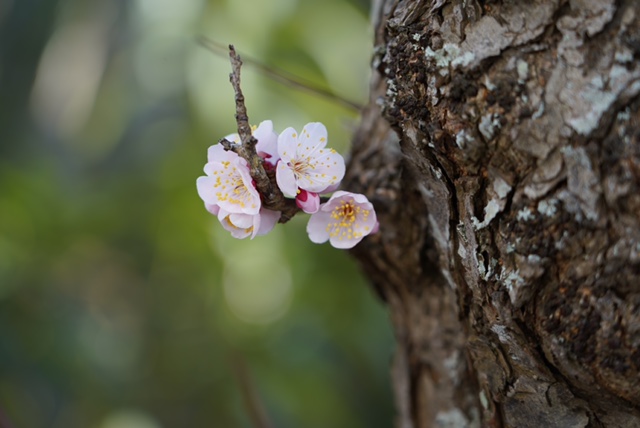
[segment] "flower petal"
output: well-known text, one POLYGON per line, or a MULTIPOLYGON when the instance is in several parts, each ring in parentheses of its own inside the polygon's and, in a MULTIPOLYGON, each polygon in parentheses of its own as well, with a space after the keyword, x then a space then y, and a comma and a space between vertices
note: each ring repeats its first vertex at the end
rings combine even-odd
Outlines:
POLYGON ((323 194, 335 192, 339 187, 340 186, 340 182, 333 184, 322 190, 317 193, 322 194, 323 194))
POLYGON ((269 209, 262 208, 260 212, 260 223, 255 233, 256 236, 264 235, 270 232, 277 223, 281 216, 281 212, 277 211, 267 210, 269 209))
POLYGON ((272 165, 275 166, 280 157, 278 153, 278 143, 277 145, 278 135, 273 130, 273 123, 269 119, 260 123, 259 125, 253 133, 254 137, 259 141, 256 145, 256 150, 259 155, 272 165))
POLYGON ((290 167, 286 165, 283 157, 278 162, 276 166, 276 179, 278 186, 284 195, 291 198, 295 197, 297 194, 298 187, 296 183, 296 179, 293 171, 290 167))
POLYGON ((307 232, 311 241, 315 243, 320 244, 328 241, 330 237, 329 230, 327 226, 331 220, 330 213, 320 210, 311 216, 307 225, 307 232))
POLYGON ((295 157, 296 153, 296 149, 298 142, 296 129, 289 127, 279 134, 277 141, 278 154, 279 154, 281 160, 288 162, 295 157))
POLYGON ((254 222, 254 215, 242 214, 229 214, 229 220, 234 226, 238 228, 247 229, 253 226, 254 222))
POLYGON ((215 190, 214 185, 215 181, 213 177, 206 176, 198 177, 196 182, 198 194, 203 201, 207 204, 215 205, 217 201, 217 198, 215 194, 215 190))
POLYGON ((365 237, 363 236, 356 238, 342 238, 330 237, 330 243, 334 248, 343 249, 348 249, 352 248, 360 242, 365 237))
POLYGON ((243 239, 252 235, 254 229, 253 225, 256 217, 260 215, 232 214, 222 209, 218 213, 218 218, 223 228, 231 233, 232 237, 239 239, 243 239))
POLYGON ((317 122, 313 122, 305 125, 301 133, 302 140, 308 139, 315 148, 316 145, 318 149, 325 148, 327 141, 327 130, 323 123, 317 122))
POLYGON ((216 216, 218 216, 220 209, 220 207, 216 204, 209 204, 205 203, 205 207, 207 211, 216 216))

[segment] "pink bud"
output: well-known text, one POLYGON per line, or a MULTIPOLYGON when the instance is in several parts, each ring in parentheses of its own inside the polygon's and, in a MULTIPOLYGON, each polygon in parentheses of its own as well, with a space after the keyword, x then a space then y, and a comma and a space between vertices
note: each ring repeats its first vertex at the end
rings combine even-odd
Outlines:
POLYGON ((296 197, 296 205, 300 208, 306 213, 312 214, 318 211, 320 206, 320 198, 318 193, 310 192, 299 188, 299 192, 296 197))

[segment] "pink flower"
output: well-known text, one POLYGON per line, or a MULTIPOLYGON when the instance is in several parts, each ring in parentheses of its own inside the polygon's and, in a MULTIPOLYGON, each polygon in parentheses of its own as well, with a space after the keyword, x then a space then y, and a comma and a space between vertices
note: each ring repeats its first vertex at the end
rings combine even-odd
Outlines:
POLYGON ((253 185, 247 162, 235 153, 225 150, 220 144, 209 147, 208 154, 209 162, 205 165, 204 170, 207 176, 197 178, 197 186, 198 194, 211 212, 214 208, 210 206, 217 206, 222 210, 231 213, 254 215, 260 211, 261 202, 259 194, 253 185))
POLYGON ((309 192, 305 190, 300 189, 298 194, 296 197, 296 205, 300 208, 306 213, 312 214, 318 211, 320 206, 320 197, 317 193, 309 192))
POLYGON ((230 232, 233 237, 240 239, 248 237, 252 239, 257 236, 266 234, 271 231, 279 219, 281 214, 280 212, 261 208, 259 214, 252 215, 233 213, 220 209, 217 215, 220 222, 224 229, 230 232))
POLYGON ((278 136, 278 152, 281 158, 276 167, 276 178, 278 185, 285 196, 293 198, 297 196, 299 189, 321 194, 328 188, 335 186, 342 180, 345 172, 345 165, 343 157, 334 150, 325 148, 327 140, 327 131, 324 125, 318 122, 306 124, 299 136, 293 128, 288 128, 278 136))
POLYGON ((378 223, 373 206, 364 195, 341 191, 336 191, 328 202, 321 205, 319 211, 312 215, 307 226, 307 231, 312 242, 317 243, 323 243, 329 240, 331 245, 336 248, 346 249, 351 248, 361 241, 364 237, 378 230, 378 223))
MULTIPOLYGON (((235 237, 241 239, 248 237, 252 239, 256 236, 265 234, 271 231, 281 216, 280 212, 269 210, 261 207, 260 196, 254 186, 247 161, 231 151, 225 151, 222 145, 218 144, 210 147, 208 151, 208 162, 205 166, 204 170, 207 176, 197 178, 197 186, 198 194, 205 203, 205 208, 219 219, 221 225, 235 237)), ((277 150, 277 135, 273 130, 273 125, 271 121, 263 121, 258 127, 253 129, 253 135, 258 141, 256 148, 257 152, 264 160, 265 168, 274 169, 279 157, 277 150)), ((239 145, 241 141, 238 134, 232 134, 224 138, 239 145)))

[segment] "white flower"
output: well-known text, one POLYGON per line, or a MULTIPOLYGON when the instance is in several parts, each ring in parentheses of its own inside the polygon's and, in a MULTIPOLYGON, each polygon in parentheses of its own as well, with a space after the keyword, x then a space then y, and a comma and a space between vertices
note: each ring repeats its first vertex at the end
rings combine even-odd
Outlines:
MULTIPOLYGON (((223 228, 229 231, 233 237, 240 239, 248 237, 252 239, 256 236, 265 234, 271 231, 281 216, 280 212, 269 210, 261 207, 260 195, 254 186, 247 161, 232 151, 226 151, 222 145, 218 144, 210 147, 208 151, 208 162, 205 166, 204 170, 207 176, 197 178, 197 186, 198 194, 205 203, 205 207, 209 212, 217 217, 223 228)), ((273 169, 279 158, 277 151, 277 135, 273 131, 272 121, 263 121, 252 133, 257 140, 256 151, 264 159, 265 167, 273 169)), ((238 134, 232 134, 224 138, 236 144, 242 144, 238 134)))
POLYGON ((246 214, 253 215, 258 214, 261 204, 259 193, 254 187, 247 162, 235 153, 226 150, 219 144, 210 147, 208 153, 209 162, 205 165, 204 170, 207 176, 197 178, 197 186, 198 194, 207 206, 216 205, 221 209, 230 213, 246 214))
POLYGON ((230 232, 233 237, 240 239, 248 237, 252 239, 257 236, 266 234, 271 231, 279 219, 282 213, 262 208, 259 213, 254 215, 229 213, 222 209, 220 209, 217 215, 220 222, 224 229, 230 232))
POLYGON ((333 247, 344 249, 352 248, 366 236, 378 231, 378 223, 373 206, 364 195, 341 191, 336 191, 327 203, 322 204, 316 213, 312 214, 307 227, 307 231, 312 242, 317 243, 325 243, 328 239, 333 247))
POLYGON ((323 124, 318 122, 306 124, 299 136, 293 128, 288 128, 278 136, 278 151, 280 159, 276 167, 276 179, 279 187, 285 196, 293 198, 297 196, 299 188, 314 193, 322 193, 328 188, 335 187, 343 178, 345 171, 345 165, 343 157, 334 150, 325 148, 327 141, 327 130, 323 124))

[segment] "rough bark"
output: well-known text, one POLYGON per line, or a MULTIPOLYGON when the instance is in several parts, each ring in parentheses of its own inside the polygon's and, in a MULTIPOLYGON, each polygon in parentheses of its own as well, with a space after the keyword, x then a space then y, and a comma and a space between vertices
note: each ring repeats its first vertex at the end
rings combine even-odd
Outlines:
POLYGON ((354 141, 346 187, 367 194, 377 208, 382 232, 367 239, 353 251, 379 294, 388 303, 398 342, 392 377, 397 403, 397 427, 640 427, 640 116, 640 11, 633 0, 426 1, 380 0, 374 6, 375 44, 371 98, 354 141))

